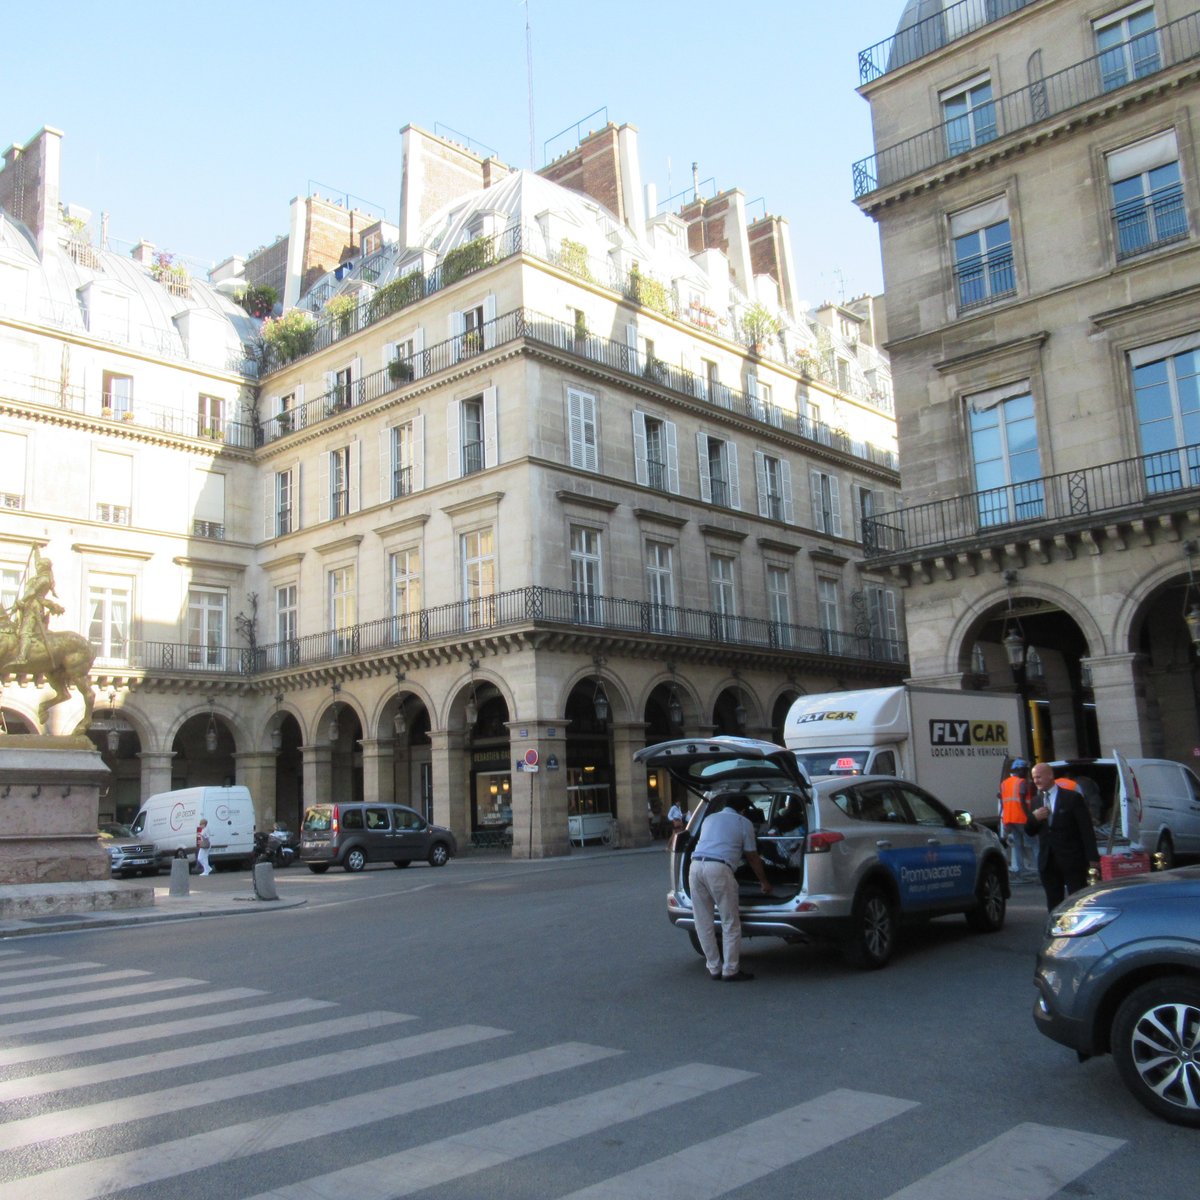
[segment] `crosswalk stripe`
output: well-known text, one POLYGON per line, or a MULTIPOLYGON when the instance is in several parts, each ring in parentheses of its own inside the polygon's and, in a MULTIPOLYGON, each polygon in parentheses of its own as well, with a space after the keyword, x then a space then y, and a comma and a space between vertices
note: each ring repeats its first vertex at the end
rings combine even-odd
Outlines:
POLYGON ((470 1175, 658 1111, 753 1077, 750 1072, 701 1064, 691 1064, 569 1100, 351 1167, 262 1193, 251 1200, 344 1200, 348 1195, 360 1200, 390 1200, 470 1175))
POLYGON ((1025 1122, 890 1196, 888 1200, 960 1200, 964 1195, 976 1200, 1047 1200, 1123 1145, 1125 1140, 1025 1122))
MULTIPOLYGON (((0 1102, 30 1098, 72 1088, 188 1066, 196 1062, 196 1048, 190 1045, 87 1066, 27 1076, 0 1082, 0 1102)), ((257 1054, 292 1044, 381 1028, 415 1019, 407 1013, 369 1012, 301 1025, 295 1025, 224 1040, 204 1042, 203 1059, 208 1062, 250 1053, 257 1054)), ((111 1034, 49 1043, 40 1058, 78 1052, 77 1042, 93 1043, 87 1048, 106 1048, 116 1043, 111 1034)), ((272 1011, 267 1016, 292 1016, 317 1007, 332 1007, 327 1002, 301 1001, 268 1006, 272 1011)), ((239 1026, 247 1019, 237 1013, 220 1013, 202 1019, 205 1028, 239 1026)), ((133 1029, 126 1041, 145 1041, 152 1028, 133 1029)), ((189 1035, 198 1031, 193 1022, 179 1022, 174 1025, 186 1027, 172 1032, 189 1035)), ((256 1020, 267 1019, 252 1010, 256 1020)))
POLYGON ((205 981, 192 978, 177 978, 145 982, 124 986, 84 991, 64 996, 28 999, 0 1004, 0 1015, 18 1014, 34 1011, 40 1012, 48 1008, 64 1007, 148 993, 158 992, 202 985, 205 981))
MULTIPOLYGON (((489 1027, 463 1025, 286 1062, 170 1088, 53 1112, 0 1124, 0 1152, 124 1123, 167 1112, 175 1112, 297 1085, 473 1044, 506 1035, 508 1031, 489 1027)), ((207 1059, 208 1046, 202 1050, 207 1059)))
MULTIPOLYGON (((125 979, 144 978, 150 975, 150 971, 131 969, 120 969, 107 971, 70 979, 44 979, 3 986, 0 986, 0 996, 11 996, 28 994, 33 992, 76 987, 125 979)), ((45 1007, 45 999, 33 1002, 39 1007, 45 1007)))
POLYGON ((257 1119, 140 1149, 50 1170, 0 1184, 0 1200, 89 1200, 262 1152, 309 1141, 316 1132, 327 1135, 516 1084, 620 1054, 618 1050, 577 1043, 566 1043, 489 1062, 264 1118, 257 1119))
MULTIPOLYGON (((263 990, 248 988, 232 988, 208 993, 186 996, 176 996, 165 999, 73 1014, 59 1014, 49 1017, 29 1019, 0 1025, 0 1040, 53 1029, 112 1021, 123 1021, 158 1012, 240 1000, 264 995, 263 990)), ((0 1065, 9 1060, 4 1057, 8 1052, 0 1049, 0 1065)), ((14 1053, 21 1054, 18 1047, 14 1053)), ((143 991, 152 989, 143 986, 143 991)))
POLYGON ((574 1192, 560 1200, 712 1200, 887 1121, 917 1106, 916 1102, 844 1089, 840 1089, 574 1192))
POLYGON ((102 968, 105 964, 90 962, 78 962, 74 963, 63 963, 53 966, 29 967, 24 966, 18 970, 0 969, 0 979, 7 980, 73 972, 84 970, 102 968))

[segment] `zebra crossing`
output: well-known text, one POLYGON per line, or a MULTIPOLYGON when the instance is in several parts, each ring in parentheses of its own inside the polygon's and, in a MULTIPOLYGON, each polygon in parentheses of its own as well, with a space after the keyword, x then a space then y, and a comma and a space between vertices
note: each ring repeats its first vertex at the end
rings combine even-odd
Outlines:
MULTIPOLYGON (((504 1196, 503 1182, 533 1172, 511 1194, 560 1200, 716 1200, 754 1183, 757 1195, 795 1196, 792 1167, 870 1132, 904 1122, 922 1107, 912 1099, 839 1088, 707 1137, 697 1111, 734 1112, 758 1076, 750 1071, 692 1061, 647 1074, 615 1047, 572 1041, 521 1048, 515 1032, 487 1025, 437 1025, 414 1014, 386 1011, 351 1012, 326 1000, 274 998, 259 989, 214 988, 204 982, 0 948, 0 1200, 97 1200, 133 1191, 167 1200, 196 1193, 198 1173, 244 1164, 221 1181, 221 1193, 248 1200, 388 1200, 463 1180, 477 1195, 504 1196), (587 1138, 623 1140, 629 1130, 657 1120, 671 1133, 671 1153, 651 1153, 579 1188, 577 1176, 547 1174, 546 1160, 560 1162, 587 1138), (344 1133, 345 1154, 304 1154, 308 1142, 344 1133), (415 1144, 407 1132, 421 1116, 437 1134, 415 1144), (282 1160, 284 1171, 260 1169, 282 1160), (205 1069, 196 1071, 199 1044, 205 1069)), ((891 1192, 877 1191, 878 1200, 1048 1200, 1121 1149, 1119 1139, 1043 1125, 1023 1124, 891 1192)), ((871 1147, 856 1145, 860 1161, 871 1147)))

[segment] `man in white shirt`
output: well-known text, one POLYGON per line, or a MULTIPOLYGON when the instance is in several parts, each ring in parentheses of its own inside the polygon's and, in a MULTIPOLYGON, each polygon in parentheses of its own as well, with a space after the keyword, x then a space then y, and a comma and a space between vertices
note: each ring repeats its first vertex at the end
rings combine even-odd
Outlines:
POLYGON ((741 929, 738 886, 735 871, 744 858, 754 872, 764 894, 770 895, 772 890, 756 847, 754 827, 742 813, 751 801, 749 797, 735 794, 723 798, 723 808, 705 815, 691 859, 689 882, 697 936, 701 945, 710 977, 715 981, 737 982, 753 980, 754 975, 740 969, 741 929), (720 912, 724 961, 715 931, 714 909, 720 912))

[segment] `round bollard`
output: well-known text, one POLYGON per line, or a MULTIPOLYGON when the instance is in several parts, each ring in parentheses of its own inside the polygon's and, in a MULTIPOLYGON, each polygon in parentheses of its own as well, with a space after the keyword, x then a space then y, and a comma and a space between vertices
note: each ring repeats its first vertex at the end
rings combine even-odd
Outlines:
POLYGON ((264 860, 255 863, 253 867, 253 877, 256 899, 274 901, 279 899, 274 880, 274 868, 270 861, 264 860))
POLYGON ((171 860, 169 895, 174 896, 185 896, 189 894, 190 886, 189 874, 190 865, 187 859, 178 857, 171 860))

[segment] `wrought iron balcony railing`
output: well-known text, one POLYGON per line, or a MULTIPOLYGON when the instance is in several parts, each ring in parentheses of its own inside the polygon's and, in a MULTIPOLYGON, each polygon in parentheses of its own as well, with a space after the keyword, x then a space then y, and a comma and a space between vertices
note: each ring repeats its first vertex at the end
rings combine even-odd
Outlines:
POLYGON ((869 83, 886 73, 918 60, 992 22, 1028 6, 1035 0, 960 0, 944 7, 940 12, 897 31, 893 36, 859 52, 859 68, 860 84, 869 83))
POLYGON ((932 550, 953 549, 981 540, 1011 538, 1018 527, 1028 536, 1036 536, 1041 527, 1077 522, 1085 526, 1088 518, 1101 516, 1110 521, 1124 514, 1134 518, 1153 511, 1170 511, 1181 503, 1196 504, 1195 492, 1200 488, 1200 443, 1094 466, 862 518, 864 546, 867 558, 909 554, 916 556, 932 550))
POLYGON ((473 600, 457 602, 250 649, 211 645, 193 645, 151 641, 129 642, 124 649, 97 647, 97 670, 134 669, 152 672, 210 675, 216 673, 250 676, 310 666, 362 655, 385 653, 431 642, 539 624, 634 635, 646 635, 692 643, 721 644, 885 664, 903 664, 907 652, 901 640, 700 610, 536 586, 532 586, 473 600))
MULTIPOLYGON (((1156 67, 1149 61, 1140 64, 1141 75, 1130 81, 1123 75, 1115 86, 1110 50, 1089 58, 994 100, 995 135, 989 141, 1005 137, 1124 87, 1140 85, 1165 70, 1200 58, 1200 13, 1193 13, 1156 29, 1160 53, 1156 67)), ((854 197, 859 199, 957 157, 964 150, 960 144, 961 118, 938 125, 857 162, 852 168, 854 197)), ((964 152, 971 153, 985 138, 974 137, 974 145, 964 152)))

